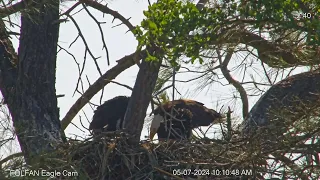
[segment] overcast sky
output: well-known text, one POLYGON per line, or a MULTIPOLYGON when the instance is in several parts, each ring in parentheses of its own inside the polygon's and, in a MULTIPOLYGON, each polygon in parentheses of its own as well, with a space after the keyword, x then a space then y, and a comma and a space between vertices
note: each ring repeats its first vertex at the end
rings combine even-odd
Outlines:
MULTIPOLYGON (((106 55, 105 50, 102 50, 102 43, 100 33, 97 25, 89 15, 84 10, 73 16, 80 27, 93 54, 97 57, 102 56, 98 61, 102 74, 117 64, 115 61, 125 56, 132 53, 136 50, 137 42, 132 33, 128 32, 128 28, 123 25, 112 28, 111 27, 120 23, 117 19, 112 23, 113 18, 109 15, 105 15, 89 7, 90 12, 101 22, 105 22, 102 26, 109 53, 110 61, 110 66, 107 65, 106 55)), ((203 103, 207 106, 219 110, 223 104, 224 108, 231 106, 235 111, 235 115, 241 116, 241 102, 233 100, 233 94, 235 90, 231 85, 227 86, 223 86, 218 83, 214 83, 210 88, 193 93, 197 88, 196 83, 179 83, 178 88, 181 93, 182 97, 196 100, 203 103)), ((78 68, 72 57, 61 50, 58 55, 57 62, 57 69, 56 90, 57 94, 65 94, 65 97, 59 98, 58 103, 60 110, 60 119, 62 119, 70 108, 80 96, 77 92, 73 97, 74 92, 78 78, 78 68)), ((148 4, 146 0, 118 0, 114 1, 108 1, 108 7, 118 12, 127 18, 131 17, 130 22, 134 25, 138 25, 144 17, 143 10, 146 10, 148 4)), ((61 24, 60 29, 59 45, 66 49, 74 55, 81 67, 84 59, 85 48, 80 37, 69 49, 70 43, 77 37, 78 33, 73 23, 71 21, 61 24)), ((83 112, 85 112, 90 121, 93 115, 93 109, 87 104, 80 113, 75 118, 72 122, 78 126, 80 130, 73 125, 69 125, 66 131, 67 136, 77 135, 82 136, 88 135, 88 131, 82 127, 79 116, 81 115, 82 123, 87 129, 89 125, 83 112)), ((119 95, 131 96, 131 91, 125 88, 115 84, 108 84, 104 90, 104 94, 103 101, 107 100, 119 95)), ((86 74, 92 83, 100 76, 92 59, 88 57, 82 78, 84 83, 84 90, 88 89, 88 84, 86 80, 86 74)), ((122 73, 114 80, 133 88, 138 70, 137 66, 133 66, 122 73)), ((247 74, 252 73, 256 81, 261 82, 265 79, 262 72, 261 66, 256 65, 255 68, 249 68, 245 70, 247 74)), ((230 64, 229 69, 241 62, 246 54, 238 54, 233 57, 232 64, 230 64)), ((177 79, 186 80, 194 77, 194 73, 178 75, 177 79)), ((232 74, 235 79, 241 80, 244 71, 237 70, 232 74)), ((99 105, 99 101, 101 93, 100 91, 90 102, 99 105)), ((75 3, 69 2, 62 5, 61 10, 64 11, 75 3)), ((259 97, 249 97, 250 109, 259 97)), ((14 47, 17 49, 18 45, 18 40, 13 38, 14 47)), ((142 134, 142 139, 148 133, 145 127, 142 134)), ((299 68, 295 73, 307 70, 304 68, 299 68)), ((20 21, 18 16, 11 17, 18 22, 20 21)), ((14 31, 19 32, 19 28, 15 28, 14 31)), ((248 74, 246 79, 251 80, 248 74)), ((80 9, 78 7, 73 13, 80 9)), ((254 62, 260 64, 259 60, 254 62)), ((221 82, 227 84, 225 80, 221 82)), ((179 98, 180 94, 175 96, 179 98)))

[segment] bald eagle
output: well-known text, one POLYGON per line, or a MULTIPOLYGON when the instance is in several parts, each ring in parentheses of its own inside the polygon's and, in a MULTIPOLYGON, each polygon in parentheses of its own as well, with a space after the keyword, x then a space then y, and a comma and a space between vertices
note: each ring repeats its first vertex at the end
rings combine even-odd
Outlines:
POLYGON ((94 135, 100 132, 107 131, 114 131, 118 130, 122 128, 122 125, 126 111, 130 98, 131 97, 122 96, 118 96, 107 101, 103 104, 97 107, 97 109, 95 110, 93 118, 91 124, 90 122, 89 130, 92 130, 94 135))
MULTIPOLYGON (((200 126, 208 126, 212 123, 218 123, 224 120, 222 115, 211 109, 205 107, 204 104, 193 100, 183 99, 179 99, 181 100, 176 100, 165 103, 156 108, 154 112, 154 117, 150 128, 150 139, 153 139, 154 135, 158 134, 159 139, 171 139, 175 140, 180 139, 187 139, 191 137, 192 133, 192 129, 196 128, 200 126), (173 107, 173 118, 170 114, 173 107)), ((93 135, 96 135, 101 132, 108 131, 115 131, 121 129, 126 111, 130 98, 125 96, 118 96, 107 101, 96 109, 91 123, 88 129, 93 131, 93 135)))
POLYGON ((204 104, 193 100, 183 99, 175 100, 163 104, 156 108, 154 112, 154 117, 151 124, 150 131, 150 139, 152 140, 155 134, 158 134, 158 138, 161 140, 166 139, 178 140, 187 139, 191 137, 192 133, 192 129, 196 128, 200 126, 208 126, 212 123, 219 123, 225 121, 224 116, 212 109, 205 107, 204 104), (173 112, 171 117, 171 111, 173 112))

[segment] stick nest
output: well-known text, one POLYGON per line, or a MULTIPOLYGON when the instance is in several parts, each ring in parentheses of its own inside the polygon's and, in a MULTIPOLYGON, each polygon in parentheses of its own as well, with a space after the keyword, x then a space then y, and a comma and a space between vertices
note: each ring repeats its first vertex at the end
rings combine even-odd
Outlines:
MULTIPOLYGON (((143 141, 134 146, 128 144, 128 136, 122 132, 109 132, 98 137, 86 139, 82 141, 71 139, 67 143, 60 146, 55 153, 44 155, 39 162, 39 166, 34 166, 30 169, 46 169, 46 171, 71 172, 77 172, 77 176, 74 179, 120 180, 131 179, 150 179, 154 180, 173 179, 257 179, 256 172, 261 172, 261 167, 256 164, 264 164, 263 158, 258 154, 256 150, 250 150, 245 142, 240 139, 235 138, 229 141, 206 139, 195 139, 187 141, 174 141, 155 143, 148 141, 143 141), (257 167, 251 167, 253 163, 257 167)), ((57 179, 73 179, 72 177, 65 177, 61 176, 57 179)))
POLYGON ((252 153, 248 150, 244 151, 246 144, 239 140, 235 140, 228 143, 222 141, 207 139, 201 139, 189 141, 177 141, 161 142, 157 144, 147 141, 142 142, 138 145, 134 146, 128 144, 127 134, 120 132, 108 133, 90 140, 80 141, 71 140, 67 146, 65 144, 61 149, 61 153, 67 163, 76 169, 81 175, 91 179, 108 179, 112 180, 121 179, 183 179, 187 178, 202 179, 216 179, 219 177, 225 179, 247 179, 248 172, 252 177, 252 162, 259 160, 259 155, 252 153), (222 171, 229 176, 218 176, 217 173, 222 173, 222 171))

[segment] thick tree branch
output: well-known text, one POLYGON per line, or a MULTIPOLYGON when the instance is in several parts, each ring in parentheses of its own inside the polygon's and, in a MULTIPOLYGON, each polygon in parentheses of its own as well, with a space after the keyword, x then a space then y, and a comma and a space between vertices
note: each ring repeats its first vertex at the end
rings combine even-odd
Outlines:
MULTIPOLYGON (((257 50, 259 58, 262 62, 266 64, 270 67, 277 68, 286 68, 298 66, 298 65, 305 66, 317 65, 320 64, 320 47, 310 47, 306 46, 302 47, 291 47, 284 45, 280 45, 274 42, 269 41, 260 36, 248 31, 236 29, 237 30, 231 30, 223 32, 217 35, 220 37, 215 39, 210 45, 217 46, 228 43, 241 43, 246 45, 251 46, 257 50), (304 52, 308 52, 307 54, 304 52)), ((193 39, 192 35, 188 38, 193 39)))
POLYGON ((278 68, 279 67, 286 68, 295 66, 300 65, 310 65, 319 64, 320 62, 319 54, 319 50, 315 49, 310 53, 303 59, 299 58, 303 52, 307 50, 310 51, 311 49, 307 47, 304 49, 297 49, 299 48, 292 49, 292 47, 287 47, 284 45, 279 45, 275 43, 271 42, 252 32, 241 30, 231 30, 233 31, 226 32, 221 34, 220 37, 229 37, 227 38, 219 38, 221 39, 212 43, 216 45, 227 43, 234 43, 236 42, 245 44, 254 47, 258 52, 259 58, 270 67, 274 67, 278 68))
POLYGON ((61 121, 62 129, 65 130, 72 120, 85 104, 89 102, 92 97, 97 93, 105 86, 111 82, 109 81, 114 79, 122 72, 135 64, 136 61, 139 61, 139 59, 145 59, 147 55, 145 49, 140 52, 136 52, 124 57, 117 61, 119 63, 104 74, 93 84, 88 88, 85 92, 75 103, 70 109, 65 116, 61 121))
POLYGON ((3 18, 11 15, 15 13, 19 12, 24 9, 32 3, 32 1, 28 0, 24 0, 22 1, 21 1, 8 7, 0 8, 0 18, 3 18))
MULTIPOLYGON (((291 67, 299 65, 314 65, 320 63, 320 59, 319 57, 320 53, 320 49, 314 49, 313 52, 308 54, 308 57, 305 57, 305 59, 299 59, 300 56, 296 54, 305 54, 301 52, 308 50, 309 52, 311 49, 307 47, 304 49, 300 49, 296 48, 289 52, 290 47, 281 46, 271 42, 254 33, 249 31, 236 29, 237 30, 226 31, 221 33, 220 37, 229 37, 227 38, 216 38, 220 40, 213 42, 213 45, 217 45, 227 43, 234 43, 236 42, 245 44, 254 47, 258 52, 260 60, 268 65, 268 66, 277 68, 280 67, 291 67), (282 60, 283 62, 279 61, 282 60)), ((196 6, 200 11, 209 1, 207 0, 199 0, 196 6)), ((240 24, 245 23, 244 20, 237 20, 243 22, 236 22, 240 24)))
MULTIPOLYGON (((85 104, 89 102, 89 100, 113 79, 123 71, 136 63, 139 64, 139 60, 146 57, 146 51, 142 51, 140 52, 138 51, 130 55, 126 56, 121 59, 117 61, 119 63, 114 67, 112 68, 100 77, 95 83, 90 86, 87 90, 75 103, 70 109, 62 120, 61 123, 63 131, 69 125, 72 120, 85 104)), ((99 3, 95 1, 89 0, 79 0, 79 3, 84 3, 84 4, 100 11, 104 13, 109 14, 118 19, 129 28, 130 32, 135 28, 127 19, 117 12, 112 10, 106 6, 99 3)), ((72 10, 68 10, 68 14, 72 10)))
POLYGON ((222 63, 222 58, 220 53, 218 50, 218 55, 220 63, 220 68, 224 76, 230 84, 231 84, 236 88, 240 95, 242 102, 243 107, 242 108, 242 113, 244 120, 247 116, 249 111, 249 106, 248 97, 246 91, 240 83, 231 76, 227 67, 231 59, 232 55, 234 51, 230 49, 231 50, 228 50, 227 54, 225 57, 224 61, 222 63))
MULTIPOLYGON (((147 60, 143 59, 137 76, 128 106, 124 120, 123 126, 129 134, 130 138, 130 142, 133 144, 139 142, 147 109, 152 98, 152 93, 156 84, 157 79, 160 68, 161 60, 159 62, 155 61, 145 62, 147 60)), ((155 48, 148 48, 148 52, 154 56, 161 54, 155 48)))

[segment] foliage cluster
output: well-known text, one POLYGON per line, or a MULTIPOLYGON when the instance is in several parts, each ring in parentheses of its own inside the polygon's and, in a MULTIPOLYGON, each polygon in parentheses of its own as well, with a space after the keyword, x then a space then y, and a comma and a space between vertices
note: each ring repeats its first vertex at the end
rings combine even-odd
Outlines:
MULTIPOLYGON (((212 48, 213 40, 217 41, 221 38, 220 34, 227 30, 240 24, 247 23, 251 24, 252 28, 261 28, 272 29, 271 33, 275 34, 290 29, 307 32, 307 43, 312 46, 320 44, 320 23, 319 14, 320 4, 315 1, 308 2, 315 5, 307 12, 301 12, 301 7, 298 1, 293 1, 289 0, 285 1, 280 0, 274 1, 260 1, 258 2, 254 0, 242 2, 234 1, 227 1, 215 7, 206 7, 199 9, 192 3, 188 1, 184 2, 176 0, 161 0, 151 5, 147 11, 143 11, 146 18, 142 21, 141 25, 136 28, 134 32, 139 43, 138 50, 145 46, 155 45, 164 51, 169 62, 174 66, 181 65, 178 61, 179 57, 184 56, 188 57, 193 64, 198 59, 201 64, 204 59, 200 56, 201 50, 212 48), (313 18, 308 18, 303 13, 310 13, 313 18)), ((157 59, 149 55, 148 59, 153 60, 157 59)))

